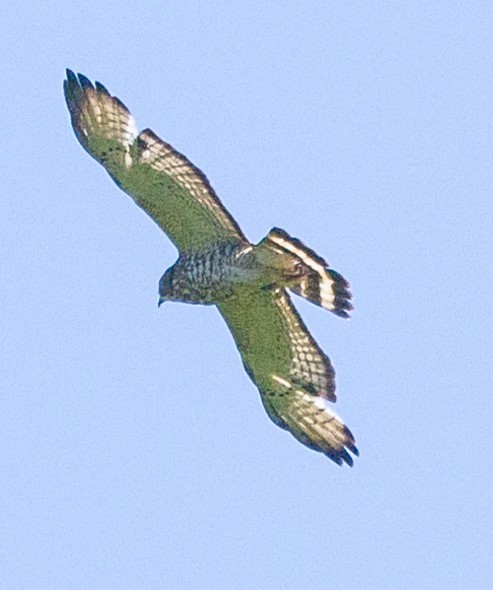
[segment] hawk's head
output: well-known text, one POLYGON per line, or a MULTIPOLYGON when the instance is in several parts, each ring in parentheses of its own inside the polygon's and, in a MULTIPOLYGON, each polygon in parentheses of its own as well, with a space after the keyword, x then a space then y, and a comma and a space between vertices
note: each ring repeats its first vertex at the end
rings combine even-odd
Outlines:
POLYGON ((159 282, 159 295, 158 308, 163 302, 176 299, 174 298, 175 291, 173 277, 174 279, 174 267, 170 267, 164 274, 161 278, 159 282))
POLYGON ((189 289, 183 279, 183 272, 178 263, 168 269, 161 278, 159 282, 159 296, 158 307, 165 301, 185 302, 196 303, 193 299, 189 289))

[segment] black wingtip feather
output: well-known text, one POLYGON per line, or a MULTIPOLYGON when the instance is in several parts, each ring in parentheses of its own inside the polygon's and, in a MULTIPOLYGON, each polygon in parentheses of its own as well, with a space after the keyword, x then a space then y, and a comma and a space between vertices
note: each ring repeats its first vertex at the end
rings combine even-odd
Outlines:
POLYGON ((331 452, 327 451, 327 452, 322 451, 324 455, 338 465, 342 467, 345 462, 349 467, 353 467, 354 463, 353 459, 349 453, 345 449, 338 452, 331 451, 331 452))
POLYGON ((66 80, 64 80, 64 92, 67 99, 74 97, 74 89, 79 88, 79 84, 76 76, 72 70, 66 68, 66 80))
POLYGON ((341 453, 341 458, 349 467, 353 467, 354 463, 353 459, 346 450, 345 452, 341 453))
POLYGON ((81 87, 81 88, 86 89, 94 89, 94 87, 91 81, 84 75, 80 73, 78 75, 78 80, 81 87))
MULTIPOLYGON (((66 96, 70 95, 75 98, 78 90, 91 89, 108 96, 111 96, 106 87, 101 83, 97 81, 93 84, 86 76, 80 73, 76 75, 71 69, 67 68, 66 71, 66 80, 64 80, 64 90, 66 96)), ((128 111, 128 109, 117 98, 113 99, 128 111)))
POLYGON ((95 83, 95 87, 97 91, 107 95, 110 96, 110 94, 104 85, 97 81, 95 83))
POLYGON ((67 78, 63 84, 65 98, 67 105, 72 116, 78 111, 78 101, 80 94, 82 91, 76 76, 70 69, 66 69, 67 78))
POLYGON ((317 450, 321 451, 323 454, 336 463, 341 466, 345 463, 350 467, 353 467, 354 460, 350 453, 357 457, 359 456, 359 452, 356 446, 353 435, 348 427, 344 425, 343 427, 343 431, 345 439, 343 445, 339 448, 335 448, 331 446, 327 448, 321 445, 317 450))
MULTIPOLYGON (((331 445, 318 444, 310 447, 320 452, 325 456, 340 466, 346 463, 349 467, 353 467, 354 460, 350 453, 357 457, 359 456, 359 452, 355 444, 354 438, 350 430, 344 425, 343 431, 346 439, 340 448, 335 448, 331 445)), ((301 441, 305 444, 307 442, 301 441)))
POLYGON ((68 81, 71 82, 75 81, 77 84, 77 78, 75 74, 71 69, 67 68, 66 71, 66 76, 68 81))

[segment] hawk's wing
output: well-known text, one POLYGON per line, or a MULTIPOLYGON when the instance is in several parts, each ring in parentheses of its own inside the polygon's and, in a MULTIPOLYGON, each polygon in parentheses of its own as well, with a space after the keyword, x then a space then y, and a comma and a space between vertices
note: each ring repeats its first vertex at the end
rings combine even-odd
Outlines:
POLYGON ((205 248, 220 241, 246 240, 237 224, 219 200, 204 174, 182 155, 148 129, 138 134, 133 117, 120 100, 113 96, 98 82, 94 85, 84 76, 67 70, 67 78, 64 82, 64 92, 74 131, 79 141, 89 154, 102 164, 116 183, 136 201, 167 234, 180 251, 189 252, 205 248))
POLYGON ((329 359, 318 346, 311 336, 284 289, 276 288, 256 291, 245 290, 219 304, 218 307, 235 340, 247 372, 259 389, 264 406, 271 419, 279 426, 288 430, 305 445, 323 453, 340 465, 344 461, 351 466, 354 462, 347 449, 358 455, 352 434, 339 418, 329 409, 327 400, 335 401, 334 372, 329 359))

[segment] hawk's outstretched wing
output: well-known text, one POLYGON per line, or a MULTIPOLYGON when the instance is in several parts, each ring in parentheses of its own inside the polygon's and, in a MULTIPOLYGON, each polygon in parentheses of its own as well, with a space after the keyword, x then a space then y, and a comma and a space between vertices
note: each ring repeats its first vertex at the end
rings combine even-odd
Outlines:
POLYGON ((83 75, 67 70, 67 78, 64 82, 64 92, 74 131, 79 141, 89 154, 102 164, 116 183, 136 201, 167 234, 181 252, 193 252, 223 241, 246 240, 237 224, 219 200, 204 174, 184 156, 147 129, 138 134, 132 115, 119 99, 110 95, 104 86, 97 82, 95 86, 83 75))
POLYGON ((286 291, 281 288, 259 290, 245 290, 219 304, 218 307, 235 340, 247 372, 259 389, 264 406, 269 416, 277 425, 288 430, 305 445, 321 452, 340 465, 345 462, 350 466, 354 462, 348 451, 358 454, 353 435, 337 415, 329 409, 327 400, 335 401, 334 371, 328 358, 314 341, 293 305, 286 291))

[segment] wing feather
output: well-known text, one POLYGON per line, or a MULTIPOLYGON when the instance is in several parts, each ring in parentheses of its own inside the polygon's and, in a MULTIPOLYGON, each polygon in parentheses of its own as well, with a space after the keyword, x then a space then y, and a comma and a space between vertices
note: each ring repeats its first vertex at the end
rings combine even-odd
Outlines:
POLYGON ((353 460, 348 451, 358 454, 353 435, 338 416, 329 409, 328 401, 336 401, 335 392, 334 371, 329 359, 314 341, 293 305, 287 292, 280 288, 254 290, 245 290, 219 304, 218 308, 233 335, 247 372, 260 391, 262 401, 269 416, 277 425, 288 430, 301 442, 307 446, 323 453, 338 464, 346 463, 352 466, 353 460))
POLYGON ((247 241, 236 222, 222 204, 204 174, 185 157, 148 129, 138 133, 133 117, 125 106, 118 98, 111 96, 105 87, 97 81, 94 85, 84 76, 67 70, 67 78, 64 83, 64 91, 75 135, 85 150, 103 166, 118 185, 134 199, 166 233, 181 252, 191 252, 206 248, 220 241, 247 241))

